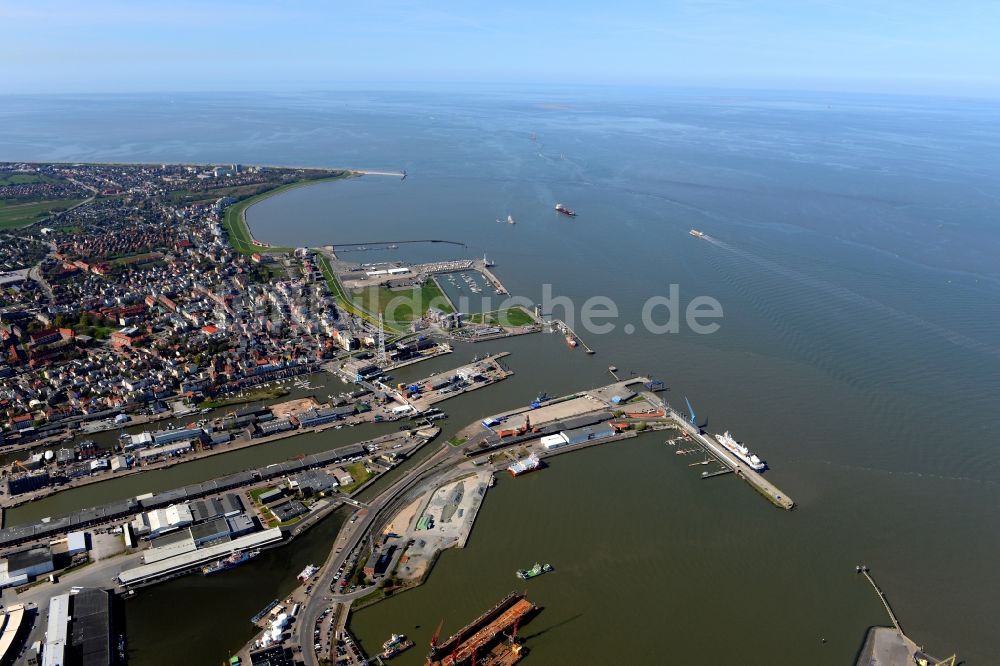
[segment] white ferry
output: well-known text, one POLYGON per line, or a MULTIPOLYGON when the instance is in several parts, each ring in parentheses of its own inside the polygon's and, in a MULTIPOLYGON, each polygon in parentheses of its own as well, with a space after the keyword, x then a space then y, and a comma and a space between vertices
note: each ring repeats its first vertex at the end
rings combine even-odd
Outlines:
POLYGON ((766 469, 766 463, 753 453, 744 445, 733 438, 728 430, 724 434, 720 435, 716 434, 714 437, 721 445, 754 470, 759 472, 766 469))

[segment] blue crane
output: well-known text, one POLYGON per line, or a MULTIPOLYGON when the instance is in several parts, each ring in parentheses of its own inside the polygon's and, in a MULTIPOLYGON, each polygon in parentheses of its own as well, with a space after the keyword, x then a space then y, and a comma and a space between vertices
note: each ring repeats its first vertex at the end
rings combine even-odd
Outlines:
POLYGON ((689 420, 691 424, 697 427, 697 423, 696 416, 695 412, 690 402, 685 395, 685 399, 689 413, 689 420))

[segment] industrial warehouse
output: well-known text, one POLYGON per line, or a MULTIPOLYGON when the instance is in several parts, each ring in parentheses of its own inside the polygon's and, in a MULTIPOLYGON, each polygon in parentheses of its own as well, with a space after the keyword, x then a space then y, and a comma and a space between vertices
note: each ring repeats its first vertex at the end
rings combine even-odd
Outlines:
POLYGON ((118 635, 119 613, 113 596, 109 591, 91 588, 85 588, 52 597, 49 606, 45 639, 41 647, 41 662, 34 647, 29 648, 26 663, 44 666, 109 666, 124 663, 124 642, 118 635))

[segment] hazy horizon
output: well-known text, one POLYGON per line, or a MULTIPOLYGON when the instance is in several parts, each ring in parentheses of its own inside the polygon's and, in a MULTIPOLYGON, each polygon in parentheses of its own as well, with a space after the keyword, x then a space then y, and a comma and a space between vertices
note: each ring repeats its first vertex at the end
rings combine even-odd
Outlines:
POLYGON ((651 86, 843 92, 876 92, 992 98, 1000 96, 1000 78, 992 64, 1000 60, 1000 49, 988 28, 1000 22, 1000 4, 967 2, 960 12, 933 2, 799 1, 675 0, 664 2, 634 0, 616 5, 613 12, 596 2, 538 4, 516 0, 501 6, 445 2, 426 7, 398 0, 333 7, 309 1, 287 6, 224 1, 208 5, 183 1, 167 7, 108 1, 79 5, 61 0, 43 0, 35 4, 0 6, 0 52, 9 66, 0 75, 0 91, 17 94, 99 92, 294 91, 366 86, 395 88, 399 83, 532 85, 617 84, 651 86))

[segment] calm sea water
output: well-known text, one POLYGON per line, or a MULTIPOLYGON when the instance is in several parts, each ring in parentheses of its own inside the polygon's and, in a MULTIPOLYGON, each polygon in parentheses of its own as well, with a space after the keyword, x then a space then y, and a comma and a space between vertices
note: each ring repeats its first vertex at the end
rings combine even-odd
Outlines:
MULTIPOLYGON (((936 653, 958 652, 971 664, 994 664, 1000 654, 991 628, 997 612, 1000 476, 995 414, 1000 388, 1000 271, 997 267, 1000 164, 996 105, 985 102, 829 95, 566 90, 466 94, 332 93, 286 96, 182 96, 4 98, 0 110, 0 159, 250 163, 407 169, 407 180, 372 177, 296 189, 250 208, 249 222, 260 239, 288 246, 436 238, 467 242, 465 251, 424 245, 368 256, 408 260, 487 254, 511 292, 540 299, 544 284, 579 303, 594 294, 613 297, 621 314, 613 334, 585 336, 598 355, 589 358, 567 349, 557 336, 533 336, 471 348, 412 371, 413 379, 487 350, 508 350, 515 376, 499 386, 446 403, 454 425, 529 401, 540 390, 557 393, 606 383, 608 364, 666 379, 673 403, 688 395, 712 432, 729 428, 771 463, 770 477, 800 504, 791 515, 777 510, 729 476, 705 481, 655 435, 556 459, 544 473, 500 483, 487 498, 467 549, 444 554, 426 586, 356 615, 351 627, 371 649, 395 630, 425 643, 440 618, 453 630, 518 584, 512 570, 542 559, 558 570, 527 585, 545 611, 521 631, 539 664, 579 664, 604 659, 712 663, 847 664, 868 625, 886 622, 877 598, 852 572, 861 559, 871 566, 910 635, 936 653), (649 297, 666 293, 670 283, 679 285, 682 303, 706 294, 724 305, 722 328, 714 335, 626 333, 649 297), (551 211, 558 200, 581 213, 572 221, 551 211), (713 236, 710 243, 688 237, 692 226, 713 236), (497 224, 510 213, 517 225, 497 224)), ((209 658, 243 640, 241 632, 209 632, 156 603, 130 604, 129 628, 148 638, 156 630, 191 631, 209 658)), ((226 595, 177 581, 157 595, 191 594, 192 603, 226 613, 226 595)), ((80 490, 30 510, 55 513, 68 502, 93 503, 101 493, 80 490)), ((268 591, 288 581, 254 564, 268 591)), ((135 663, 165 664, 147 649, 135 663)), ((399 663, 419 663, 416 649, 399 663)))

